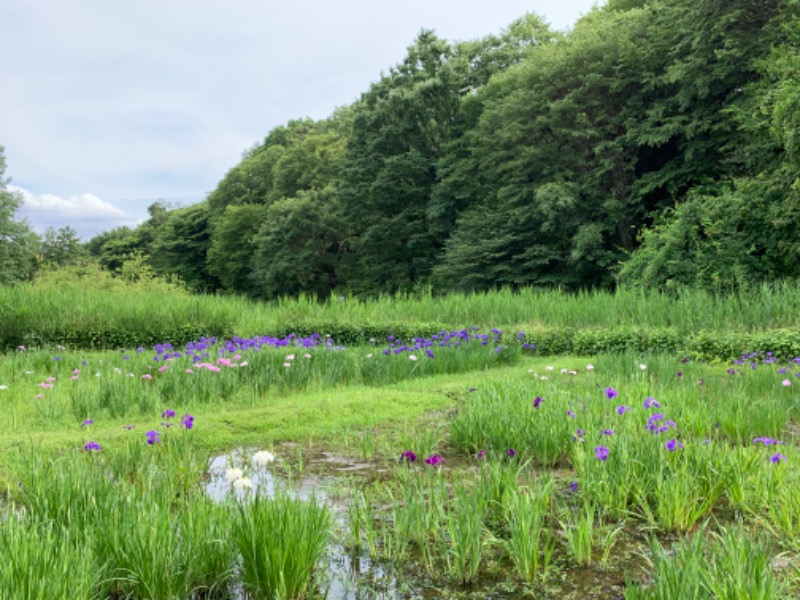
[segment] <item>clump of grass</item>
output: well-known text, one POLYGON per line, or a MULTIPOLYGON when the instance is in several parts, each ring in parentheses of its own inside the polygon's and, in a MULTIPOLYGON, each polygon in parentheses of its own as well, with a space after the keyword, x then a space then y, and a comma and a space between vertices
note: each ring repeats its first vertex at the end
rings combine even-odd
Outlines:
POLYGON ((245 588, 253 597, 292 599, 305 597, 311 594, 315 584, 314 575, 325 553, 330 529, 330 513, 313 499, 306 501, 296 499, 283 492, 278 492, 273 499, 257 495, 249 502, 239 502, 233 510, 233 542, 241 557, 241 576, 245 588))

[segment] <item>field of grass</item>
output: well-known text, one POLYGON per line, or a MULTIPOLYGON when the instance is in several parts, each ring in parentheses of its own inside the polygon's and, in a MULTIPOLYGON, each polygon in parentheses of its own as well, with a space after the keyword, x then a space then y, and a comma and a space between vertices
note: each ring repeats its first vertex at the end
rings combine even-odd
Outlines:
MULTIPOLYGON (((347 299, 323 305, 300 301, 267 307, 285 322, 362 323, 364 328, 408 319, 452 326, 429 336, 343 345, 327 336, 203 338, 190 343, 141 344, 107 351, 45 345, 20 347, 0 356, 0 394, 5 416, 0 438, 0 477, 5 484, 0 544, 7 559, 0 564, 0 598, 659 598, 792 598, 800 594, 800 509, 797 435, 800 430, 800 358, 764 353, 708 363, 666 351, 539 356, 532 347, 538 326, 564 325, 563 306, 524 313, 518 294, 490 297, 469 297, 380 300, 374 305, 347 299), (362 308, 337 314, 349 302, 362 308)), ((727 333, 796 328, 798 311, 788 316, 768 294, 761 308, 727 305, 705 323, 727 333)), ((635 323, 620 296, 616 309, 600 306, 592 327, 635 323)), ((588 326, 590 298, 552 296, 546 302, 571 306, 577 315, 570 327, 588 326)), ((184 298, 178 302, 218 302, 221 316, 243 301, 184 298)), ((164 300, 165 315, 183 327, 184 323, 164 300)), ((658 323, 679 328, 677 319, 658 323)))

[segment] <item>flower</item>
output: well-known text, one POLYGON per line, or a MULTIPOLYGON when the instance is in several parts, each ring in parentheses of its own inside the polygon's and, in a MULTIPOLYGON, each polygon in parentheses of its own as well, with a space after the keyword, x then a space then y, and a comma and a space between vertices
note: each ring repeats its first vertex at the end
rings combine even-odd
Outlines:
POLYGON ((295 359, 295 355, 294 354, 290 354, 285 357, 287 361, 291 361, 295 359))
POLYGON ((604 446, 599 446, 595 448, 595 458, 600 460, 604 462, 606 461, 609 453, 609 449, 604 446))
POLYGON ((764 436, 760 436, 762 437, 757 437, 753 439, 753 443, 757 445, 760 443, 764 444, 766 446, 784 444, 782 441, 764 436))
MULTIPOLYGON (((150 380, 152 379, 152 375, 148 374, 145 374, 141 376, 141 379, 150 380)), ((98 375, 99 377, 99 372, 98 375)))
POLYGON ((574 419, 576 418, 576 416, 575 412, 571 410, 567 410, 566 413, 567 416, 574 419))
POLYGON ((665 447, 668 451, 672 452, 678 449, 683 449, 683 444, 673 438, 665 443, 665 447))
POLYGON ((660 403, 652 397, 647 397, 644 402, 644 407, 645 409, 656 408, 660 408, 660 403))
POLYGON ((434 466, 438 466, 444 464, 444 459, 438 454, 433 454, 425 459, 425 463, 434 466))
POLYGON ((126 424, 128 425, 123 426, 123 428, 130 431, 131 430, 135 427, 135 426, 131 424, 126 424))
POLYGON ((181 424, 185 429, 190 430, 193 428, 193 424, 194 418, 191 414, 184 414, 181 419, 181 424))
POLYGON ((612 436, 614 435, 614 431, 611 429, 606 429, 601 432, 601 435, 608 436, 612 436))
POLYGON ((225 478, 228 482, 232 482, 243 477, 244 476, 243 469, 236 467, 231 467, 226 470, 225 474, 225 478))
POLYGON ((578 491, 578 482, 576 481, 573 481, 569 482, 569 490, 573 493, 577 493, 578 491))
POLYGON ((786 387, 788 387, 792 385, 792 382, 788 379, 786 379, 782 381, 782 385, 786 387))
POLYGON ((94 423, 93 419, 87 419, 82 422, 81 427, 87 427, 93 424, 94 423))
POLYGON ((413 362, 413 361, 417 361, 417 356, 412 354, 408 356, 409 360, 413 362))
POLYGON ((432 359, 434 358, 434 354, 432 350, 428 349, 425 350, 427 356, 432 359))
POLYGON ((251 479, 244 477, 239 477, 233 481, 233 486, 237 491, 252 490, 253 488, 253 484, 251 479))
POLYGON ((644 371, 645 370, 647 369, 647 365, 643 364, 639 364, 639 369, 644 371))
POLYGON ((258 467, 264 467, 269 464, 275 461, 275 456, 271 452, 264 450, 255 453, 252 460, 254 465, 258 467))
POLYGON ((481 460, 485 458, 486 454, 485 450, 481 449, 477 454, 476 457, 479 460, 481 460))
POLYGON ((540 396, 536 396, 533 402, 533 407, 534 409, 538 409, 539 405, 543 402, 543 398, 540 396))
POLYGON ((619 395, 617 391, 611 387, 607 387, 605 390, 605 394, 608 399, 612 399, 617 397, 619 395))
POLYGON ((507 456, 512 457, 516 456, 516 452, 513 448, 509 448, 507 452, 507 456))
POLYGON ((776 464, 786 460, 786 456, 780 453, 776 453, 770 457, 770 461, 776 464))
POLYGON ((407 450, 401 454, 400 459, 401 461, 405 460, 410 463, 411 462, 415 462, 417 458, 416 454, 412 451, 411 450, 407 450))
POLYGON ((164 418, 171 418, 175 417, 175 411, 170 409, 166 409, 162 414, 161 417, 164 418))
POLYGON ((627 412, 629 412, 633 409, 629 406, 625 405, 621 405, 616 408, 616 412, 618 415, 622 415, 626 413, 627 412))
POLYGON ((154 430, 150 430, 146 432, 146 439, 148 445, 153 445, 161 442, 160 433, 154 430))
POLYGON ((88 441, 83 447, 84 451, 97 451, 101 450, 101 446, 97 443, 94 441, 88 441))
POLYGON ((594 366, 592 364, 588 364, 585 369, 590 371, 594 369, 594 366))

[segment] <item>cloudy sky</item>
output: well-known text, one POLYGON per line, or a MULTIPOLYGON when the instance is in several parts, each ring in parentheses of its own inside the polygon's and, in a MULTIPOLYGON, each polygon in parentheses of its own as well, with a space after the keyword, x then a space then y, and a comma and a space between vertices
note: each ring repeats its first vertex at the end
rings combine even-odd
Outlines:
POLYGON ((337 107, 351 103, 387 70, 400 61, 422 27, 448 40, 467 40, 498 32, 526 12, 536 12, 557 29, 567 29, 600 0, 351 0, 347 2, 240 0, 3 0, 0 7, 0 145, 4 146, 12 185, 25 198, 21 215, 40 233, 47 227, 73 226, 84 239, 119 225, 134 226, 147 215, 146 208, 159 198, 178 205, 201 201, 246 150, 276 126, 296 117, 326 118, 337 107))

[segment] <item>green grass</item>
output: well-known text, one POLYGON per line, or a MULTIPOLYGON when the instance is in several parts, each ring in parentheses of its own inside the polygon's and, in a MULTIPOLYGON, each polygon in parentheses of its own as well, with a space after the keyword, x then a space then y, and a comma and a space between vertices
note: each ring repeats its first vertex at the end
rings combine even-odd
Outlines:
MULTIPOLYGON (((406 355, 377 356, 372 346, 339 351, 268 349, 235 360, 242 366, 186 373, 182 361, 154 362, 151 353, 65 351, 25 351, 4 355, 0 364, 0 392, 7 418, 0 436, 0 462, 7 487, 7 515, 2 523, 7 552, 28 558, 0 568, 0 583, 16 579, 17 590, 38 590, 41 573, 56 574, 86 549, 66 584, 75 586, 76 598, 188 598, 193 594, 224 595, 239 585, 257 597, 315 598, 324 593, 333 524, 344 553, 366 560, 414 591, 426 586, 477 599, 502 589, 516 598, 540 588, 568 598, 584 575, 600 582, 590 598, 619 594, 603 577, 612 572, 629 577, 625 592, 630 598, 669 597, 667 591, 726 597, 780 598, 799 589, 789 576, 769 569, 778 552, 796 553, 800 514, 795 492, 800 476, 794 431, 800 419, 800 380, 782 364, 737 365, 731 375, 727 365, 680 361, 676 355, 633 353, 535 358, 518 353, 499 359, 491 346, 438 351, 437 359, 410 361, 406 355), (215 500, 204 494, 210 458, 218 453, 265 447, 282 456, 272 470, 280 493, 273 499, 245 488, 215 500), (303 478, 309 451, 329 450, 372 465, 366 474, 341 481, 341 491, 308 503, 292 495, 292 482, 303 478), (445 466, 432 467, 423 460, 436 453, 444 456, 445 466), (161 442, 150 446, 144 441, 147 430, 159 431, 161 442), (787 443, 767 446, 753 442, 764 435, 787 443), (753 557, 735 569, 741 546, 753 557), (184 413, 195 417, 191 431, 179 424, 184 413), (417 461, 400 463, 401 452, 415 451, 417 461), (97 453, 81 449, 90 439, 103 447, 97 453), (647 430, 648 423, 668 428, 660 434, 647 430), (46 556, 51 566, 41 566, 32 555, 46 556)), ((241 460, 247 477, 255 465, 241 460)))

